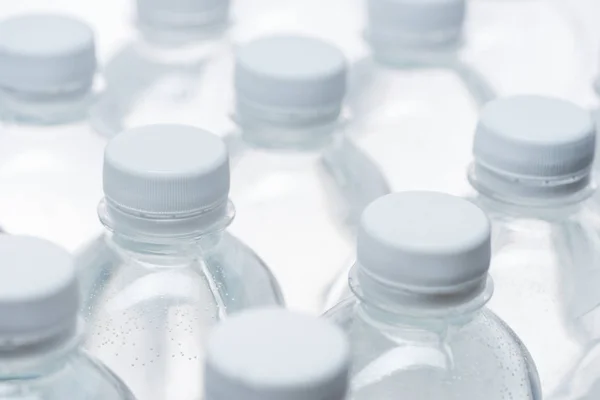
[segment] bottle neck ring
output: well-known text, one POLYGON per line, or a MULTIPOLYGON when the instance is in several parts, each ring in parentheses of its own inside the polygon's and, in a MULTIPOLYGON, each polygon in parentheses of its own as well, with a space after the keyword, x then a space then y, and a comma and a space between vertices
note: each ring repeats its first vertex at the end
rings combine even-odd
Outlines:
POLYGON ((553 177, 534 177, 514 175, 496 171, 478 162, 473 162, 469 168, 468 177, 471 184, 481 195, 507 203, 528 206, 548 206, 565 205, 582 202, 593 194, 595 189, 592 178, 591 167, 578 173, 567 176, 553 177))
POLYGON ((240 128, 244 139, 256 146, 268 148, 313 149, 329 145, 345 123, 346 117, 339 117, 342 113, 339 103, 326 107, 321 107, 313 109, 278 109, 270 107, 264 107, 237 99, 234 121, 240 128))
POLYGON ((364 35, 365 39, 369 43, 374 59, 384 65, 403 67, 414 65, 436 65, 453 58, 462 45, 462 29, 450 28, 435 31, 425 34, 421 32, 416 33, 408 31, 404 32, 391 32, 372 30, 367 30, 364 35))
POLYGON ((36 125, 45 125, 69 123, 85 119, 92 104, 96 101, 97 91, 93 90, 92 81, 83 84, 71 87, 58 89, 54 91, 38 92, 24 91, 5 88, 0 88, 0 107, 2 120, 11 123, 20 123, 36 125))
POLYGON ((351 290, 361 302, 376 310, 409 318, 426 319, 448 319, 475 312, 481 309, 490 299, 494 288, 492 278, 488 275, 452 288, 431 288, 427 289, 396 285, 381 280, 368 273, 359 264, 355 264, 350 273, 349 284, 351 290))
POLYGON ((98 214, 101 222, 107 229, 117 235, 130 241, 154 244, 166 244, 184 241, 194 241, 209 234, 225 230, 233 221, 235 214, 235 209, 232 203, 227 200, 197 212, 178 216, 137 213, 119 207, 105 198, 100 203, 98 207, 98 214))
POLYGON ((60 360, 70 355, 80 346, 83 337, 84 325, 82 319, 75 319, 72 325, 55 330, 33 335, 22 335, 10 337, 0 337, 0 372, 0 380, 15 379, 28 379, 42 375, 52 368, 51 365, 60 364, 60 360))

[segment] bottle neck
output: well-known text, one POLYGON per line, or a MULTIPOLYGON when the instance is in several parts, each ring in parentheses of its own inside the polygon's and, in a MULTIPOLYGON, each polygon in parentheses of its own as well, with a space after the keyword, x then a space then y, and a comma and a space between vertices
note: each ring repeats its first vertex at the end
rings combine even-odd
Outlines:
POLYGON ((83 321, 78 321, 73 326, 50 335, 45 334, 41 337, 30 337, 0 338, 0 382, 4 380, 33 379, 50 373, 65 364, 65 360, 72 356, 78 349, 81 343, 83 334, 83 321))
POLYGON ((113 235, 113 241, 122 247, 132 251, 147 253, 153 255, 169 255, 185 253, 191 248, 195 249, 199 248, 207 250, 216 246, 219 242, 224 231, 234 219, 235 210, 231 201, 226 201, 195 213, 177 216, 169 215, 148 215, 124 210, 104 199, 99 205, 98 210, 100 221, 113 235))
POLYGON ((499 202, 522 207, 545 208, 567 207, 581 203, 592 195, 595 190, 591 174, 591 168, 574 175, 551 178, 546 178, 515 176, 497 172, 475 161, 469 168, 468 178, 472 186, 482 197, 499 202))
POLYGON ((138 44, 138 51, 146 58, 163 63, 172 63, 176 64, 183 63, 197 62, 208 58, 227 43, 227 32, 228 24, 220 23, 193 25, 154 25, 144 24, 140 22, 138 26, 140 37, 138 44))
POLYGON ((370 46, 373 57, 377 62, 392 68, 404 68, 418 66, 437 65, 447 63, 454 58, 462 45, 461 34, 461 30, 451 29, 441 30, 425 34, 421 33, 397 32, 390 34, 372 31, 368 31, 365 36, 370 46))
POLYGON ((341 111, 339 104, 328 108, 322 108, 311 110, 294 111, 269 109, 262 108, 242 102, 238 100, 234 119, 240 128, 244 140, 256 147, 276 149, 305 150, 315 150, 324 149, 332 143, 338 137, 342 130, 346 119, 340 116, 341 111))
POLYGON ((450 289, 442 288, 431 288, 427 289, 397 285, 376 278, 372 276, 357 264, 353 267, 349 277, 349 285, 351 290, 360 301, 365 311, 374 320, 384 319, 380 322, 388 321, 393 324, 396 319, 400 325, 412 324, 441 325, 447 324, 451 320, 464 320, 469 318, 484 307, 491 297, 494 285, 492 279, 488 275, 460 285, 454 286, 450 289))
POLYGON ((48 92, 39 92, 23 91, 6 88, 0 88, 0 110, 2 121, 10 123, 20 123, 38 125, 60 124, 78 121, 86 118, 90 107, 96 98, 96 94, 92 88, 92 83, 85 84, 85 85, 48 92))

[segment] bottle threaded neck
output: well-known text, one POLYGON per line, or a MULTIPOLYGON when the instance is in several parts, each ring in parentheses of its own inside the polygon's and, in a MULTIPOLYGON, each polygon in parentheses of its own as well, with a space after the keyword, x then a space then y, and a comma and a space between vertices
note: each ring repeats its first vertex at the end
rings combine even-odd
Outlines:
POLYGON ((235 208, 228 199, 196 212, 176 215, 164 213, 158 214, 142 213, 124 209, 104 198, 98 206, 98 214, 101 222, 108 230, 120 236, 135 240, 137 238, 149 243, 164 243, 172 240, 193 239, 215 232, 224 230, 233 221, 235 214, 235 208))
POLYGON ((594 190, 591 174, 591 167, 577 173, 564 176, 527 176, 504 173, 488 167, 475 161, 469 168, 468 177, 471 184, 480 194, 506 202, 531 206, 538 206, 578 203, 589 197, 594 190))
POLYGON ((473 312, 483 307, 491 297, 494 287, 492 278, 488 275, 451 287, 425 288, 396 284, 379 279, 357 264, 352 268, 349 278, 349 285, 352 292, 363 302, 372 307, 388 313, 403 315, 408 317, 427 318, 444 318, 473 312))
POLYGON ((92 89, 92 82, 50 92, 42 92, 20 91, 0 87, 0 100, 1 118, 5 121, 41 125, 67 123, 85 119, 91 106, 96 98, 96 93, 92 89))

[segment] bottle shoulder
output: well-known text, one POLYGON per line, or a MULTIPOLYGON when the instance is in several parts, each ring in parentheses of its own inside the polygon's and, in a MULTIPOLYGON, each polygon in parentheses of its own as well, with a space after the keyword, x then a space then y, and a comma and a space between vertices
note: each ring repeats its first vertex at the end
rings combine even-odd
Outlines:
POLYGON ((338 212, 342 209, 358 216, 364 207, 373 200, 390 192, 387 178, 373 159, 364 152, 350 139, 340 133, 327 146, 312 150, 272 149, 257 147, 243 140, 238 136, 230 136, 227 140, 231 154, 232 172, 232 187, 231 196, 237 208, 241 209, 249 204, 272 203, 276 208, 278 204, 285 204, 287 208, 303 210, 316 208, 325 209, 333 205, 338 212))
POLYGON ((550 210, 551 218, 546 215, 536 215, 530 212, 519 212, 488 208, 492 223, 492 261, 490 271, 496 290, 488 305, 513 328, 524 342, 536 361, 545 393, 552 393, 557 389, 568 372, 587 351, 588 346, 600 336, 597 322, 600 318, 600 297, 597 288, 600 283, 600 246, 597 224, 586 204, 560 218, 561 210, 550 210))
POLYGON ((378 395, 385 399, 401 392, 414 393, 412 398, 439 398, 440 394, 449 392, 456 396, 463 395, 467 398, 484 398, 501 399, 506 391, 516 398, 539 399, 539 392, 536 369, 527 351, 519 339, 510 328, 490 311, 485 309, 457 325, 448 325, 445 330, 436 333, 416 325, 397 327, 374 325, 359 316, 357 299, 349 298, 325 315, 339 324, 349 335, 353 349, 354 367, 352 378, 356 398, 378 395))
POLYGON ((105 366, 82 350, 78 349, 65 359, 61 359, 61 364, 52 368, 49 372, 33 378, 1 380, 0 387, 3 397, 10 399, 29 399, 33 397, 45 400, 60 400, 68 398, 75 400, 135 400, 134 396, 123 382, 105 366))
POLYGON ((205 302, 220 309, 219 313, 227 313, 231 309, 241 309, 253 306, 280 304, 282 301, 278 286, 270 270, 254 252, 230 234, 224 232, 217 243, 174 244, 166 254, 164 247, 157 252, 150 246, 135 252, 120 246, 108 235, 102 236, 90 243, 77 257, 77 264, 84 301, 84 311, 94 312, 98 307, 109 308, 118 304, 120 308, 134 308, 149 302, 157 302, 168 303, 172 300, 194 304, 205 302), (177 251, 179 245, 182 249, 177 251))

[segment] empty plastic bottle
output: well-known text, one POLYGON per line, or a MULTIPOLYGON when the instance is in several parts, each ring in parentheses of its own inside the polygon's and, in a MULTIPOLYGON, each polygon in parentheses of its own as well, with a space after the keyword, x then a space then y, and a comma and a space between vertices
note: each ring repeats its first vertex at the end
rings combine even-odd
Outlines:
POLYGON ((63 249, 42 239, 23 236, 1 235, 0 240, 0 320, 0 395, 3 399, 20 400, 40 399, 47 400, 134 400, 133 396, 119 378, 80 348, 84 325, 78 315, 79 305, 79 292, 72 257, 63 249))
POLYGON ((282 286, 287 303, 294 308, 320 312, 323 292, 341 266, 351 258, 354 221, 366 204, 388 191, 387 184, 373 163, 342 135, 349 121, 341 116, 346 84, 346 63, 342 53, 334 47, 317 39, 289 36, 275 36, 256 40, 241 48, 237 54, 235 75, 236 101, 235 118, 238 126, 226 136, 232 159, 232 198, 239 211, 239 216, 232 226, 232 231, 258 253, 273 270, 282 286))
POLYGON ((97 129, 109 135, 114 135, 127 128, 157 123, 185 123, 215 129, 213 117, 219 117, 227 112, 227 93, 221 89, 231 78, 231 68, 213 60, 220 60, 229 50, 227 31, 229 23, 229 0, 137 0, 135 16, 138 37, 125 44, 107 63, 104 73, 107 85, 107 95, 93 112, 93 121, 97 129), (224 109, 218 108, 221 103, 224 109))
POLYGON ((467 200, 436 192, 404 192, 385 196, 371 203, 362 214, 357 243, 357 260, 349 282, 354 295, 328 312, 326 316, 341 325, 349 335, 353 352, 350 399, 404 399, 411 400, 444 399, 461 400, 541 399, 536 368, 523 344, 510 328, 485 306, 492 295, 493 285, 488 275, 491 249, 489 220, 481 210, 467 200))
POLYGON ((566 374, 576 369, 588 352, 592 343, 600 338, 600 236, 600 216, 597 204, 589 200, 594 192, 591 173, 595 147, 595 128, 589 112, 571 103, 560 99, 531 96, 516 96, 497 100, 488 104, 482 111, 476 132, 473 152, 474 160, 469 172, 469 179, 475 191, 472 199, 487 212, 492 221, 494 232, 494 253, 491 272, 498 290, 489 307, 506 321, 524 341, 537 363, 545 398, 573 389, 579 390, 585 386, 566 374))
POLYGON ((576 34, 553 1, 537 0, 513 1, 491 0, 474 1, 456 0, 366 0, 367 18, 366 38, 372 52, 353 66, 350 82, 348 104, 356 119, 352 131, 358 146, 379 163, 389 180, 393 190, 438 190, 455 194, 462 194, 469 186, 463 174, 470 160, 470 146, 478 108, 497 95, 528 93, 576 97, 582 88, 580 80, 582 63, 576 34))
POLYGON ((207 359, 205 371, 205 400, 229 400, 233 399, 262 400, 344 400, 347 393, 350 352, 347 339, 342 331, 334 325, 327 321, 279 309, 262 309, 245 312, 226 320, 216 327, 210 336, 207 348, 207 359))
POLYGON ((199 129, 177 125, 153 125, 124 131, 110 141, 106 148, 103 180, 105 197, 99 207, 99 217, 109 232, 83 251, 78 262, 85 297, 84 312, 90 328, 86 340, 86 348, 101 359, 125 381, 137 397, 144 399, 195 399, 201 396, 204 343, 209 328, 227 314, 247 308, 281 303, 279 289, 270 272, 256 255, 225 231, 234 216, 234 208, 228 200, 229 184, 229 163, 225 144, 217 137, 199 129))
POLYGON ((96 202, 101 193, 101 179, 102 157, 105 141, 90 128, 86 120, 88 109, 97 97, 98 91, 94 85, 96 66, 94 35, 88 26, 81 22, 64 16, 33 14, 14 17, 0 22, 0 191, 0 226, 12 234, 26 233, 49 239, 71 250, 93 237, 102 227, 93 216, 96 202))

